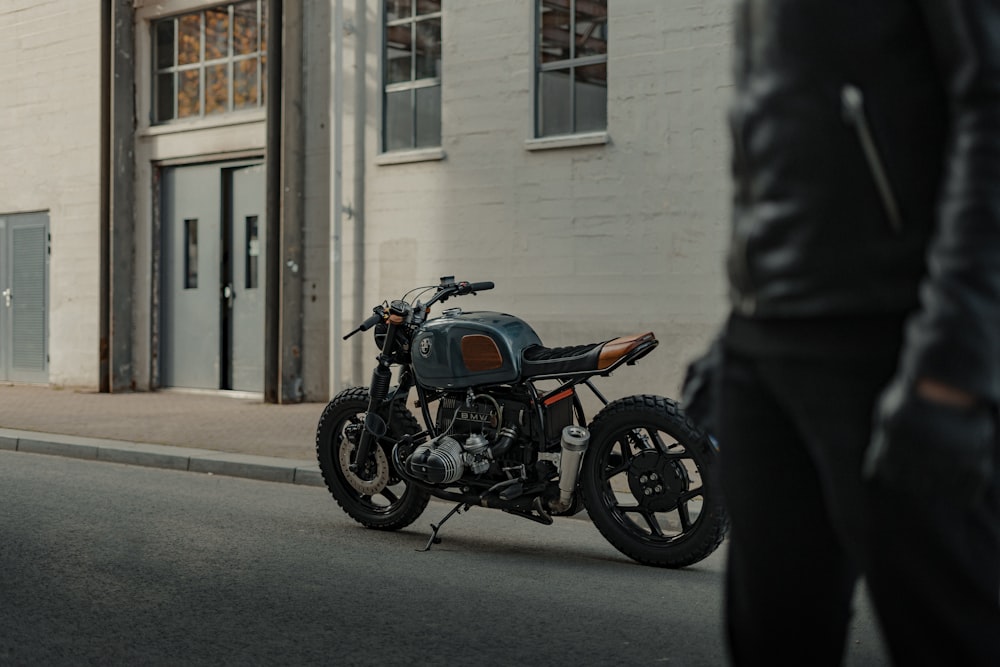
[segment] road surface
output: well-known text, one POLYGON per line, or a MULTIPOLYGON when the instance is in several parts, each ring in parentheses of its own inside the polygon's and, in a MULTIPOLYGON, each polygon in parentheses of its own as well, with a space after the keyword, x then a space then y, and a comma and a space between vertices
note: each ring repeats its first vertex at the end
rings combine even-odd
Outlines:
MULTIPOLYGON (((479 507, 452 518, 442 530, 443 543, 426 554, 415 551, 427 542, 430 521, 438 521, 450 507, 434 501, 416 524, 397 534, 362 529, 344 515, 323 489, 12 452, 0 451, 0 664, 118 664, 533 665, 721 665, 725 663, 720 618, 723 549, 699 565, 678 572, 638 566, 614 550, 586 520, 561 519, 549 527, 479 507)), ((867 607, 862 606, 851 641, 849 666, 885 663, 867 607)), ((779 620, 774 642, 781 641, 779 620)))

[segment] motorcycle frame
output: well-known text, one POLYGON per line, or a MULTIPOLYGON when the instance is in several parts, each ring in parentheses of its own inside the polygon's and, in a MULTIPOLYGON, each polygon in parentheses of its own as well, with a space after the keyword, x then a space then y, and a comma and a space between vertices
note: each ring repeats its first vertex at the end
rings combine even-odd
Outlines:
MULTIPOLYGON (((397 347, 397 336, 407 335, 410 340, 430 310, 431 302, 446 300, 451 293, 442 291, 426 304, 417 303, 414 308, 404 301, 394 301, 388 308, 378 307, 374 310, 375 315, 348 336, 368 328, 381 320, 387 325, 370 386, 368 413, 358 446, 357 461, 366 461, 372 443, 383 439, 392 418, 392 412, 399 398, 407 399, 411 389, 415 388, 425 429, 419 433, 408 436, 413 440, 439 437, 428 404, 449 392, 433 389, 433 394, 416 382, 408 347, 397 347), (393 366, 401 366, 398 384, 394 390, 389 388, 393 366)), ((655 349, 659 342, 655 338, 642 343, 604 369, 536 375, 507 385, 484 385, 479 388, 480 392, 496 387, 525 387, 542 433, 546 432, 547 420, 544 401, 549 397, 581 384, 587 386, 604 405, 610 403, 592 383, 592 377, 607 377, 623 365, 632 365, 655 349), (534 383, 545 380, 557 380, 561 385, 541 395, 534 383)), ((454 494, 424 483, 406 473, 405 468, 393 457, 393 463, 399 474, 438 497, 465 503, 477 503, 477 497, 467 494, 454 494)), ((573 406, 578 425, 586 427, 587 421, 578 393, 573 391, 573 406)), ((503 509, 522 510, 516 502, 503 509)))
MULTIPOLYGON (((608 405, 609 401, 593 383, 593 377, 607 377, 623 365, 634 365, 658 346, 658 341, 654 339, 638 346, 606 369, 533 376, 509 385, 491 385, 478 388, 478 393, 506 386, 513 388, 522 387, 526 390, 542 433, 546 430, 548 416, 545 407, 546 400, 569 389, 573 389, 573 407, 578 425, 586 426, 588 422, 579 394, 575 389, 579 385, 586 386, 603 405, 608 405), (540 392, 536 382, 555 379, 560 385, 547 392, 540 392)), ((391 359, 390 363, 401 367, 398 385, 384 400, 389 407, 387 419, 391 419, 393 406, 400 397, 407 398, 411 389, 415 389, 425 430, 412 437, 417 438, 425 437, 434 438, 440 436, 428 404, 451 392, 427 389, 416 382, 412 365, 406 361, 391 359)))

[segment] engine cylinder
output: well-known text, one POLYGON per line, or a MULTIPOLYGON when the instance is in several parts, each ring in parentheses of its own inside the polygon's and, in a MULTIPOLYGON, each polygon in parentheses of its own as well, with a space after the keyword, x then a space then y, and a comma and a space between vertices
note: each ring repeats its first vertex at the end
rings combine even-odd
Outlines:
POLYGON ((444 436, 418 446, 408 460, 407 464, 412 475, 427 482, 437 484, 448 484, 459 480, 464 472, 463 449, 459 442, 448 436, 444 436))

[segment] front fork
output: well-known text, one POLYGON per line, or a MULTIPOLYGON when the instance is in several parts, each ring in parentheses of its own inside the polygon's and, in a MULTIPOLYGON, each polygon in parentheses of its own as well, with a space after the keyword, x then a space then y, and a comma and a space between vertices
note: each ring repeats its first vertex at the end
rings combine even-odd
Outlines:
POLYGON ((378 364, 374 370, 369 388, 369 403, 364 426, 358 446, 357 454, 354 462, 350 464, 349 469, 363 479, 368 479, 366 472, 372 443, 385 435, 388 429, 387 422, 377 413, 388 395, 392 374, 391 368, 397 333, 404 320, 406 313, 394 302, 390 307, 386 335, 378 359, 378 364))
POLYGON ((369 389, 369 402, 355 460, 349 466, 350 470, 366 480, 365 470, 373 442, 384 436, 388 428, 386 421, 378 414, 378 410, 387 396, 392 374, 388 364, 384 365, 380 363, 373 373, 369 389))

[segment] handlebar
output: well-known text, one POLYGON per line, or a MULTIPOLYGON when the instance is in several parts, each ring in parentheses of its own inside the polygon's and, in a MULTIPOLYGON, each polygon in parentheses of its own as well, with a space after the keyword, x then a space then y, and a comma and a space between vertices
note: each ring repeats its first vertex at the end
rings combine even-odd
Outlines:
POLYGON ((464 281, 457 284, 457 295, 461 295, 494 289, 495 286, 493 282, 489 281, 479 282, 466 282, 464 281))
MULTIPOLYGON (((429 308, 432 303, 446 301, 449 297, 465 295, 494 289, 495 285, 492 281, 471 282, 467 281, 455 282, 453 276, 444 276, 441 280, 436 293, 427 303, 422 305, 424 309, 429 308)), ((387 312, 384 305, 378 305, 373 310, 373 314, 354 330, 343 336, 343 341, 356 334, 367 330, 386 319, 387 312)))
POLYGON ((385 308, 380 304, 373 309, 373 315, 368 318, 354 330, 343 336, 343 341, 358 333, 366 331, 383 320, 385 316, 385 308))
POLYGON ((465 281, 455 282, 453 276, 446 276, 441 278, 440 284, 437 288, 437 293, 423 306, 428 307, 432 304, 439 301, 442 302, 453 296, 458 296, 490 290, 494 288, 494 283, 491 281, 473 282, 465 281))

